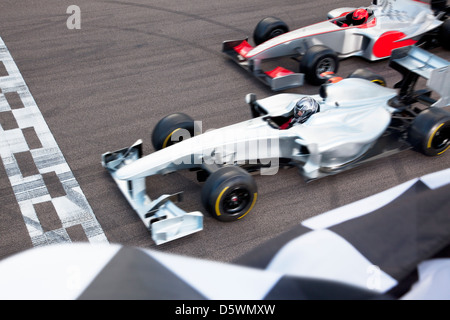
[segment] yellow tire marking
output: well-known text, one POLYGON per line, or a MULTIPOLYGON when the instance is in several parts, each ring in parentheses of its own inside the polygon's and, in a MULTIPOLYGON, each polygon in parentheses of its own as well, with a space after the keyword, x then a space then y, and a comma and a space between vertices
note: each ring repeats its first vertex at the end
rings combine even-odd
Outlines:
POLYGON ((179 128, 175 130, 166 137, 166 139, 165 139, 162 147, 163 149, 166 148, 168 143, 170 139, 174 133, 180 130, 180 128, 179 128))
POLYGON ((257 196, 257 193, 254 193, 254 198, 252 203, 249 209, 245 214, 238 218, 239 219, 240 219, 247 215, 253 208, 256 202, 258 194, 257 196))
POLYGON ((444 153, 448 150, 450 149, 450 144, 447 148, 439 153, 437 154, 440 155, 444 153))
POLYGON ((443 122, 433 133, 430 138, 427 145, 427 148, 431 148, 431 144, 434 137, 437 132, 444 124, 443 122))
POLYGON ((226 187, 219 195, 219 196, 216 201, 215 208, 216 215, 219 216, 221 215, 220 210, 220 202, 221 198, 227 189, 229 189, 229 187, 226 187))
POLYGON ((376 79, 371 81, 371 82, 378 84, 385 87, 386 86, 385 82, 379 79, 376 79))
MULTIPOLYGON (((223 195, 229 188, 230 187, 225 187, 219 195, 216 201, 215 206, 215 211, 217 216, 221 216, 220 207, 220 201, 223 195)), ((257 198, 257 193, 254 193, 254 198, 250 207, 245 214, 244 214, 237 219, 240 219, 247 215, 253 208, 256 202, 257 198)))

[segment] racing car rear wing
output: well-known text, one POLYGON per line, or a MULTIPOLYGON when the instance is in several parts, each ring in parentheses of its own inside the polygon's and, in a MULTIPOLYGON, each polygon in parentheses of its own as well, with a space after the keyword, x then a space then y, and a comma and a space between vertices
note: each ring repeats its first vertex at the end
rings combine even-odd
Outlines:
POLYGON ((433 107, 444 107, 450 105, 450 62, 418 47, 412 46, 393 50, 389 66, 403 74, 403 78, 395 87, 400 89, 400 99, 407 100, 407 99, 416 98, 422 101, 421 96, 414 92, 415 85, 419 77, 427 79, 427 87, 439 95, 440 99, 436 101, 429 98, 424 98, 433 107))
POLYGON ((141 178, 132 180, 122 180, 117 177, 116 172, 122 167, 137 160, 142 157, 142 141, 138 140, 135 144, 128 148, 121 149, 114 152, 107 152, 102 155, 102 164, 108 171, 129 203, 152 234, 152 238, 157 245, 177 239, 202 230, 203 228, 203 217, 202 213, 197 211, 188 213, 176 206, 175 202, 181 201, 181 193, 173 195, 162 195, 157 199, 152 201, 146 192, 146 185, 145 178, 141 178))

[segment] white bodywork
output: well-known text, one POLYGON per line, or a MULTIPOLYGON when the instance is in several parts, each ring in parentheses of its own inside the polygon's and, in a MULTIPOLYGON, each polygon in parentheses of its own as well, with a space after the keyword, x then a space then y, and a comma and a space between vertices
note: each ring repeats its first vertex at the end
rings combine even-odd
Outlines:
MULTIPOLYGON (((376 60, 385 58, 390 56, 390 51, 386 50, 389 54, 384 55, 384 50, 376 50, 377 46, 388 46, 395 48, 412 45, 413 43, 406 40, 414 39, 440 26, 443 22, 438 20, 428 4, 412 0, 385 0, 376 5, 372 5, 366 8, 373 13, 366 24, 358 26, 341 27, 333 23, 338 17, 280 35, 257 46, 246 55, 246 59, 258 61, 297 54, 303 51, 305 47, 310 47, 316 45, 324 45, 332 49, 342 58, 350 56, 361 56, 369 60, 376 60), (395 43, 385 37, 391 32, 398 32, 399 39, 395 39, 395 43)), ((345 13, 358 8, 342 8, 330 13, 331 16, 345 13)))
MULTIPOLYGON (((384 88, 362 79, 348 79, 329 87, 329 98, 323 100, 318 96, 314 96, 321 104, 322 111, 314 115, 305 123, 286 130, 281 130, 270 127, 264 116, 259 117, 226 127, 206 132, 142 157, 139 152, 141 140, 130 148, 104 154, 103 165, 109 172, 126 198, 152 233, 153 239, 158 245, 187 235, 203 229, 203 216, 199 211, 186 213, 176 206, 169 195, 164 195, 154 201, 147 196, 145 178, 153 175, 169 173, 184 169, 201 168, 206 164, 223 165, 238 165, 248 163, 257 163, 270 164, 273 174, 277 172, 278 158, 288 158, 298 165, 306 179, 316 179, 321 169, 338 167, 353 161, 363 155, 382 134, 390 123, 390 111, 385 102, 396 95, 396 91, 384 88), (342 90, 353 90, 354 86, 358 86, 358 100, 348 100, 341 95, 342 90), (378 92, 375 98, 372 92, 378 92)), ((303 95, 281 94, 257 101, 271 115, 275 116, 290 113, 295 104, 303 95)))
MULTIPOLYGON (((367 154, 387 130, 392 118, 392 114, 398 110, 390 106, 390 100, 398 96, 397 90, 386 88, 364 79, 348 78, 339 82, 325 85, 325 94, 312 96, 320 105, 320 112, 313 114, 305 123, 296 125, 284 131, 273 125, 276 119, 289 119, 296 102, 305 96, 300 94, 280 94, 258 100, 247 99, 251 106, 257 108, 260 115, 252 119, 191 137, 184 136, 184 140, 143 157, 139 142, 129 148, 103 154, 102 164, 109 172, 126 198, 153 234, 153 238, 157 244, 167 242, 203 229, 202 215, 199 211, 187 213, 173 204, 174 197, 164 195, 153 201, 147 196, 145 178, 153 175, 166 174, 180 170, 193 168, 211 172, 211 168, 215 166, 257 164, 270 165, 269 174, 276 173, 280 159, 289 159, 289 165, 298 167, 302 175, 308 180, 335 173, 353 166, 365 157, 370 158, 367 154)), ((396 66, 428 79, 427 86, 442 97, 430 107, 442 107, 450 104, 450 89, 448 82, 450 75, 450 67, 448 62, 417 47, 410 47, 394 53, 396 66)), ((179 141, 180 135, 172 134, 175 132, 183 134, 182 130, 176 129, 170 136, 173 142, 179 141)))
MULTIPOLYGON (((264 62, 270 60, 286 57, 291 57, 303 59, 310 52, 314 52, 313 48, 326 48, 335 54, 338 59, 342 59, 354 56, 362 57, 370 61, 374 61, 390 57, 393 50, 414 45, 424 36, 428 33, 438 29, 444 23, 434 13, 429 4, 413 0, 382 0, 365 8, 370 15, 364 24, 358 25, 347 21, 347 14, 359 8, 342 8, 333 10, 328 14, 329 20, 294 30, 277 36, 253 47, 245 39, 224 41, 222 51, 242 67, 251 73, 275 91, 283 90, 300 86, 304 83, 305 72, 310 74, 311 70, 301 71, 305 68, 300 61, 300 72, 289 70, 279 67, 269 71, 264 70, 264 62)), ((316 72, 323 72, 329 68, 337 70, 337 66, 329 67, 330 60, 325 58, 326 63, 319 68, 310 61, 304 64, 316 68, 316 72)), ((338 65, 337 61, 332 63, 338 65)))
MULTIPOLYGON (((308 165, 308 172, 303 173, 309 178, 316 178, 320 169, 341 166, 358 158, 383 134, 390 122, 391 109, 386 102, 397 94, 396 90, 385 88, 363 79, 346 79, 328 87, 328 98, 323 99, 318 96, 312 96, 321 104, 321 112, 315 114, 305 123, 286 130, 281 130, 270 127, 263 116, 198 135, 141 158, 117 170, 116 177, 121 180, 134 180, 157 174, 166 174, 174 171, 202 166, 203 160, 218 164, 236 164, 259 160, 267 162, 275 158, 286 158, 295 159, 308 165), (299 151, 301 146, 307 147, 310 153, 304 154, 299 151), (257 148, 262 145, 268 146, 270 150, 257 148)), ((258 100, 258 104, 268 112, 268 116, 278 116, 291 113, 295 103, 305 95, 298 94, 281 94, 258 100)))

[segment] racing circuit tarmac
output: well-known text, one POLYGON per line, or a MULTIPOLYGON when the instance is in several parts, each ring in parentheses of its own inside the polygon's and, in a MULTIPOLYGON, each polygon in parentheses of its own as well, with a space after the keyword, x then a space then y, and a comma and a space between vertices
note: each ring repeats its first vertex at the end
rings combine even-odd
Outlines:
MULTIPOLYGON (((428 158, 414 151, 408 151, 369 163, 338 175, 322 179, 306 184, 294 169, 283 169, 275 176, 255 176, 259 191, 258 201, 251 214, 234 224, 220 222, 205 214, 204 231, 160 246, 154 244, 148 231, 131 208, 101 164, 101 153, 127 147, 142 137, 144 143, 144 154, 152 152, 151 133, 158 120, 168 114, 181 111, 202 122, 203 131, 250 119, 250 111, 244 100, 246 93, 254 92, 260 99, 274 93, 221 54, 221 41, 251 36, 258 21, 267 16, 276 16, 284 20, 293 29, 324 20, 328 11, 340 7, 370 5, 370 0, 307 1, 293 0, 245 2, 234 0, 170 0, 126 0, 114 1, 82 0, 56 0, 24 1, 2 0, 0 6, 0 36, 11 54, 48 127, 89 204, 108 242, 227 262, 232 261, 258 245, 282 233, 307 218, 385 190, 413 178, 450 167, 450 151, 438 158, 428 158), (76 4, 81 10, 81 29, 68 29, 66 8, 76 4)), ((0 259, 30 248, 33 244, 4 165, 0 161, 0 259)), ((150 197, 155 198, 162 194, 184 191, 184 202, 179 205, 187 211, 203 210, 200 199, 201 188, 193 172, 182 172, 162 177, 152 177, 148 182, 150 197)), ((387 60, 373 63, 357 58, 351 58, 341 62, 339 74, 344 77, 359 67, 369 67, 385 77, 391 88, 401 77, 388 67, 387 60)), ((38 214, 42 228, 48 231, 62 226, 52 206, 40 206, 38 214)), ((68 232, 72 241, 89 241, 82 229, 73 225, 68 232)), ((287 92, 314 94, 318 92, 318 87, 306 85, 287 92)), ((25 158, 18 164, 23 170, 33 172, 35 164, 25 158)), ((14 119, 4 115, 0 118, 2 127, 15 128, 14 119)), ((47 188, 54 193, 60 187, 58 180, 47 179, 47 188)), ((450 61, 450 52, 437 47, 432 52, 450 61)))

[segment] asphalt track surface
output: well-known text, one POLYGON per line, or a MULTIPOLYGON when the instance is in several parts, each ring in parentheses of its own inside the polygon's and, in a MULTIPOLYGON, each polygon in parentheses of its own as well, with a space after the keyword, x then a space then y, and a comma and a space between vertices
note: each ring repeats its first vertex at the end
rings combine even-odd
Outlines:
MULTIPOLYGON (((241 221, 232 223, 220 222, 205 214, 204 231, 160 246, 155 245, 148 231, 126 201, 101 164, 101 154, 128 146, 142 138, 144 142, 144 153, 152 153, 150 134, 158 120, 170 113, 182 111, 203 122, 203 130, 229 125, 250 118, 250 111, 243 99, 248 92, 255 92, 260 99, 274 93, 221 54, 221 41, 251 36, 257 21, 267 16, 277 16, 296 28, 324 20, 328 11, 340 7, 369 5, 370 1, 313 1, 293 0, 244 2, 235 0, 170 0, 132 0, 110 1, 84 0, 56 0, 24 1, 2 0, 0 4, 0 36, 6 44, 61 150, 99 222, 109 242, 141 247, 206 259, 229 262, 310 217, 385 190, 413 178, 450 167, 450 152, 436 158, 426 157, 414 151, 408 151, 369 163, 341 174, 306 183, 295 169, 282 170, 275 176, 255 176, 260 196, 253 211, 241 221), (81 8, 81 30, 68 30, 66 23, 69 15, 65 12, 71 4, 81 8)), ((0 161, 0 259, 30 248, 32 244, 3 166, 0 161)), ((149 195, 153 198, 165 193, 185 192, 184 201, 180 206, 187 211, 203 210, 200 199, 201 187, 192 172, 180 172, 168 176, 148 178, 149 195)), ((396 72, 388 68, 387 61, 372 63, 356 58, 341 61, 340 74, 345 76, 359 67, 369 67, 385 77, 390 87, 401 78, 396 72)), ((307 85, 287 92, 315 94, 319 88, 307 85)), ((431 52, 450 60, 450 52, 437 48, 431 52)), ((86 241, 81 234, 72 241, 86 241)))

